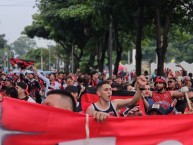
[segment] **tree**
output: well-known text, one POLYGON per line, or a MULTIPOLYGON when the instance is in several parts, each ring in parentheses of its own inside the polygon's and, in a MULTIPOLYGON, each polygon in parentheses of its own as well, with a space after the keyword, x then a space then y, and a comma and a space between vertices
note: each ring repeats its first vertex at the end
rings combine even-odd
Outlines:
POLYGON ((155 4, 155 18, 156 36, 157 48, 156 50, 158 58, 158 75, 162 75, 164 74, 163 70, 164 68, 163 64, 164 65, 165 56, 167 51, 168 45, 168 36, 173 23, 182 27, 187 27, 183 24, 187 24, 187 22, 190 24, 192 20, 191 15, 193 8, 193 2, 191 1, 187 1, 169 0, 165 1, 157 0, 155 4))
POLYGON ((142 40, 150 40, 151 49, 156 47, 156 52, 158 56, 158 74, 163 76, 163 66, 165 59, 165 55, 167 54, 169 39, 172 28, 177 25, 184 31, 191 31, 192 14, 193 2, 185 0, 148 0, 150 1, 142 0, 123 0, 119 1, 113 0, 84 0, 64 1, 42 0, 36 5, 39 9, 39 13, 34 15, 32 25, 26 27, 24 33, 32 38, 36 36, 54 40, 58 44, 64 49, 66 56, 71 56, 72 48, 74 48, 73 53, 75 60, 75 68, 79 67, 83 64, 86 65, 87 71, 91 68, 95 69, 98 68, 102 72, 104 65, 108 64, 108 52, 107 54, 109 31, 109 25, 112 24, 113 33, 113 53, 115 58, 114 63, 114 73, 117 74, 119 63, 122 59, 122 56, 125 51, 132 49, 134 43, 137 50, 136 59, 137 60, 136 69, 137 75, 141 74, 141 58, 143 58, 142 54, 147 53, 143 51, 145 47, 142 40))
POLYGON ((35 41, 31 39, 26 36, 22 36, 20 37, 14 42, 10 45, 12 50, 13 50, 17 53, 16 54, 20 56, 20 57, 32 49, 36 47, 36 43, 35 41))
POLYGON ((145 0, 138 0, 139 5, 138 20, 138 24, 136 38, 136 61, 137 59, 138 63, 136 63, 136 72, 137 76, 141 75, 141 67, 142 53, 142 49, 141 51, 142 47, 141 49, 142 38, 144 23, 144 14, 145 4, 145 0))
POLYGON ((51 67, 57 66, 56 65, 55 53, 56 53, 54 49, 50 48, 50 50, 46 48, 39 48, 37 49, 32 49, 28 52, 25 55, 25 59, 30 60, 31 60, 35 61, 36 66, 39 70, 41 67, 41 55, 43 59, 43 70, 49 70, 49 62, 51 67), (49 56, 50 58, 50 63, 49 60, 49 56))
MULTIPOLYGON (((63 47, 67 53, 71 52, 73 45, 75 49, 74 54, 77 63, 78 61, 79 63, 87 47, 91 55, 97 57, 91 57, 88 61, 88 67, 99 68, 102 72, 107 53, 106 52, 108 44, 109 25, 111 21, 111 16, 114 27, 114 44, 117 56, 115 64, 115 71, 117 74, 118 65, 121 59, 121 56, 124 49, 122 45, 123 43, 123 38, 119 38, 124 33, 129 32, 126 28, 129 27, 126 25, 131 22, 127 19, 127 23, 125 23, 126 17, 124 17, 127 12, 128 8, 127 6, 128 2, 126 1, 120 1, 118 4, 117 1, 97 1, 93 0, 91 1, 87 0, 83 1, 59 1, 43 0, 38 3, 38 7, 40 11, 39 16, 38 14, 34 16, 34 21, 32 25, 25 28, 25 34, 31 37, 40 36, 49 39, 53 39, 63 47), (88 48, 88 43, 95 44, 88 48), (93 61, 98 63, 93 63, 93 61)), ((79 66, 76 62, 77 68, 79 66)))
POLYGON ((5 48, 5 46, 7 42, 4 37, 5 37, 5 34, 0 34, 0 49, 5 48))
MULTIPOLYGON (((52 1, 42 0, 37 5, 40 11, 40 15, 36 14, 34 17, 34 21, 32 25, 25 28, 25 32, 23 32, 32 38, 35 36, 39 36, 47 39, 51 39, 62 46, 68 56, 70 55, 72 47, 73 47, 80 50, 74 51, 74 55, 77 61, 74 62, 80 62, 80 60, 83 54, 83 49, 86 44, 86 36, 84 31, 85 29, 85 20, 83 19, 88 12, 89 14, 89 9, 87 12, 87 7, 78 4, 73 6, 74 2, 58 1, 52 1)), ((75 66, 79 66, 77 63, 75 66)))

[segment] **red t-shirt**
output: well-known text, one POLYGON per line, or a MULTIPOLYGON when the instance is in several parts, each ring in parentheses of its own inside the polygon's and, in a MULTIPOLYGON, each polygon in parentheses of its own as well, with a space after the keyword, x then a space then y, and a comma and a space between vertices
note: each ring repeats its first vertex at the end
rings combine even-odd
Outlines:
POLYGON ((171 105, 172 101, 172 97, 170 91, 167 91, 163 93, 153 92, 152 94, 152 98, 154 102, 159 104, 165 109, 169 108, 171 105))

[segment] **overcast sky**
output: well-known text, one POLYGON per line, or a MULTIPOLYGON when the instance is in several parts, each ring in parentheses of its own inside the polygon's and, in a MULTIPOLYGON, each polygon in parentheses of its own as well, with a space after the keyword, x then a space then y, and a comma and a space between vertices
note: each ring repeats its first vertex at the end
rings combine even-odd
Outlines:
MULTIPOLYGON (((35 4, 35 0, 0 0, 0 34, 4 34, 6 35, 5 38, 8 42, 9 44, 13 42, 18 38, 20 37, 21 33, 24 29, 24 27, 31 24, 32 22, 32 15, 37 12, 37 9, 33 8, 33 7, 35 4)), ((39 41, 36 40, 38 44, 38 46, 46 46, 46 42, 47 43, 49 42, 41 41, 43 40, 39 41)))

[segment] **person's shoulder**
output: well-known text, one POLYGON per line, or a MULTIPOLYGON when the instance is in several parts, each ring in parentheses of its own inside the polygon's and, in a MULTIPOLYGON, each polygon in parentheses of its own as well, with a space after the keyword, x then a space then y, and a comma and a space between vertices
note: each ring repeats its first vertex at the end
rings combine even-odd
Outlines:
POLYGON ((27 101, 29 102, 36 103, 34 99, 33 99, 29 96, 28 95, 28 100, 27 101))
MULTIPOLYGON (((95 110, 92 102, 89 106, 89 104, 86 104, 85 111, 86 113, 91 115, 92 114, 93 114, 95 110)), ((83 103, 82 106, 84 106, 83 103)), ((84 109, 83 108, 83 110, 84 110, 84 109)))

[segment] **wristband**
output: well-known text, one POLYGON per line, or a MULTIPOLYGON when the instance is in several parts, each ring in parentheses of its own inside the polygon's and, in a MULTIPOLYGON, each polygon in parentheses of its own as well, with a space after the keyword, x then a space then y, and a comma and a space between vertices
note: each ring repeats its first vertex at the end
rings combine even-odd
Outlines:
POLYGON ((139 90, 141 90, 142 91, 146 89, 144 88, 139 88, 139 90))

